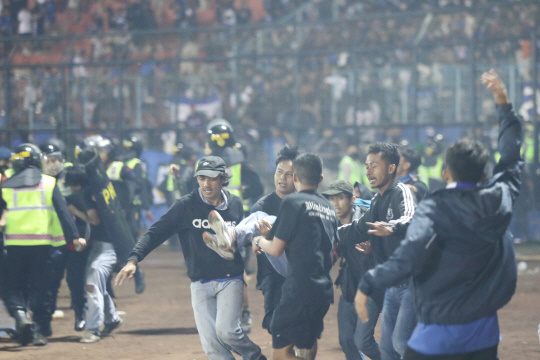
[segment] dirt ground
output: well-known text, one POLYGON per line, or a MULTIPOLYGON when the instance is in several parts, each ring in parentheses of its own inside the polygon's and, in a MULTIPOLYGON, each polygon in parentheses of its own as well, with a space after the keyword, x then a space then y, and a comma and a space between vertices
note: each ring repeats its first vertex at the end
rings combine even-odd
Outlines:
MULTIPOLYGON (((183 265, 182 253, 169 251, 165 245, 154 251, 142 264, 146 273, 147 289, 142 295, 135 295, 133 283, 116 288, 116 297, 117 310, 125 312, 123 325, 110 337, 93 344, 83 344, 79 342, 81 334, 73 330, 74 317, 73 311, 69 309, 69 294, 64 283, 58 301, 59 309, 65 311, 65 317, 53 321, 53 334, 48 345, 40 348, 31 346, 22 347, 5 336, 0 339, 0 359, 20 360, 25 359, 59 360, 64 359, 133 359, 171 359, 192 360, 207 359, 202 350, 196 330, 191 307, 189 287, 190 283, 183 265)), ((540 345, 537 331, 540 320, 540 274, 530 270, 540 264, 529 262, 529 274, 520 275, 517 291, 511 303, 499 312, 502 341, 499 348, 501 359, 522 360, 540 359, 540 345)), ((338 305, 333 305, 325 319, 325 330, 319 344, 319 354, 317 358, 323 360, 340 360, 345 359, 338 342, 336 313, 338 305)), ((263 299, 260 291, 255 290, 255 279, 251 280, 248 289, 254 324, 250 338, 262 347, 263 353, 270 357, 271 351, 271 338, 266 331, 261 328, 263 299)), ((340 292, 336 290, 336 304, 340 292)))

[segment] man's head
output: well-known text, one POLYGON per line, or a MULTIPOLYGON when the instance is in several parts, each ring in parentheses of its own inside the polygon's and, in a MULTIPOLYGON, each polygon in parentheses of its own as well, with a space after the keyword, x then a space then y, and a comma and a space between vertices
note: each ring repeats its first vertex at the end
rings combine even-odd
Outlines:
POLYGON ((326 196, 335 209, 338 219, 342 220, 343 218, 346 222, 350 221, 350 216, 352 213, 353 206, 355 199, 353 186, 348 182, 344 180, 336 180, 329 185, 328 189, 321 193, 326 196))
POLYGON ((39 146, 43 154, 42 163, 42 169, 45 174, 51 176, 56 177, 63 169, 63 164, 64 160, 63 155, 59 148, 55 144, 46 143, 39 146))
POLYGON ((64 184, 69 187, 73 191, 77 191, 86 186, 88 182, 88 178, 87 178, 84 165, 76 164, 72 166, 66 167, 65 170, 64 184))
POLYGON ((366 175, 372 188, 377 188, 383 193, 389 185, 393 182, 396 176, 396 172, 400 157, 397 144, 387 143, 376 143, 371 145, 370 145, 366 161, 366 175))
POLYGON ((483 180, 484 174, 484 169, 489 157, 489 154, 485 147, 479 142, 467 139, 463 139, 453 144, 448 148, 446 156, 446 169, 443 170, 443 177, 447 183, 454 182, 464 182, 477 183, 483 180))
POLYGON ((282 198, 287 195, 293 193, 295 190, 293 178, 294 168, 293 162, 297 157, 299 153, 297 147, 291 147, 288 145, 286 145, 278 152, 276 162, 276 169, 274 177, 274 181, 277 195, 282 198))
POLYGON ((220 198, 222 187, 228 185, 230 177, 226 172, 226 167, 224 161, 220 157, 214 156, 208 156, 200 159, 194 175, 197 179, 203 195, 208 201, 212 202, 220 198))
POLYGON ((293 179, 296 190, 300 191, 303 189, 317 189, 319 184, 323 178, 322 171, 323 163, 321 158, 315 154, 305 153, 300 155, 293 161, 294 167, 294 174, 293 179))
POLYGON ((400 158, 399 163, 396 174, 398 176, 404 176, 408 175, 412 173, 416 173, 417 170, 421 164, 422 160, 420 153, 409 146, 405 146, 400 149, 400 158))

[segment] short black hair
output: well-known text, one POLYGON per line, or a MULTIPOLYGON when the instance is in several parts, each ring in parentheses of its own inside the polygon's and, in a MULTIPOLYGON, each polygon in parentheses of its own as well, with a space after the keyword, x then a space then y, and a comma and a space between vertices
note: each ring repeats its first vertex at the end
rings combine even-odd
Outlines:
POLYGON ((391 143, 378 142, 370 145, 368 150, 368 154, 376 154, 381 153, 381 158, 389 165, 393 164, 396 166, 396 170, 394 172, 394 176, 397 169, 398 164, 399 166, 400 156, 398 148, 398 145, 391 143))
POLYGON ((318 186, 322 173, 323 164, 322 160, 318 155, 310 153, 305 153, 298 156, 293 162, 294 166, 294 172, 302 184, 313 186, 318 186))
POLYGON ((480 142, 467 139, 462 139, 453 144, 448 148, 446 156, 446 165, 451 174, 454 181, 459 182, 469 182, 478 183, 481 179, 484 173, 485 166, 489 158, 489 152, 480 142))
POLYGON ((406 161, 410 163, 410 167, 409 172, 411 173, 415 173, 421 164, 422 162, 422 158, 420 153, 409 146, 405 146, 400 149, 400 153, 406 161))
POLYGON ((65 171, 64 185, 69 186, 81 186, 83 187, 87 185, 88 181, 85 170, 85 166, 81 164, 75 164, 72 166, 64 167, 65 171))
POLYGON ((299 153, 298 147, 296 146, 292 146, 292 147, 287 144, 285 144, 280 150, 277 155, 276 163, 276 167, 280 162, 285 161, 293 161, 298 157, 299 153))

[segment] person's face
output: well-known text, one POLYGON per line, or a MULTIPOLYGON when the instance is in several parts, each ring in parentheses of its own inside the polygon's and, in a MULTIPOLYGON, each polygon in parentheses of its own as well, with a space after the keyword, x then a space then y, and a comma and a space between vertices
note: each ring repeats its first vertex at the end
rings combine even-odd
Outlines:
POLYGON ((354 195, 356 198, 360 198, 361 196, 360 191, 358 186, 355 186, 354 189, 354 195))
POLYGON ((383 153, 378 153, 376 154, 368 154, 366 161, 366 175, 369 181, 371 188, 385 188, 393 179, 393 174, 396 168, 397 167, 393 164, 388 165, 381 157, 383 153))
POLYGON ((222 184, 225 182, 221 176, 214 177, 214 178, 206 176, 197 176, 197 180, 202 192, 203 196, 210 202, 219 199, 221 196, 222 184))
POLYGON ((55 177, 62 169, 62 164, 61 159, 56 156, 44 156, 42 160, 42 166, 43 172, 47 175, 55 177))
POLYGON ((329 201, 336 210, 336 215, 338 218, 342 218, 348 215, 352 212, 353 205, 355 198, 354 196, 350 198, 344 193, 341 193, 336 195, 330 196, 328 198, 329 201))
POLYGON ((404 176, 409 174, 410 164, 404 157, 400 155, 400 161, 397 167, 397 176, 404 176))
POLYGON ((280 162, 277 166, 274 177, 274 181, 276 190, 276 193, 282 197, 292 193, 296 190, 295 189, 293 178, 294 166, 292 160, 285 160, 280 162))
POLYGON ((109 155, 107 151, 99 151, 99 156, 102 162, 105 164, 109 162, 109 155))

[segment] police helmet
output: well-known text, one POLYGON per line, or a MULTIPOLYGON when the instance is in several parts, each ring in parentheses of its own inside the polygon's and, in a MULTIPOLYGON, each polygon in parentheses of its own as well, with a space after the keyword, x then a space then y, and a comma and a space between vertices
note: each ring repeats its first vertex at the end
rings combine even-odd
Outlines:
POLYGON ((18 172, 27 168, 31 167, 35 167, 41 170, 41 165, 42 155, 41 151, 36 145, 28 143, 23 144, 19 145, 14 149, 14 153, 11 158, 13 169, 18 172))
POLYGON ((208 145, 210 149, 214 150, 227 147, 235 147, 236 143, 233 134, 233 130, 231 126, 226 120, 222 119, 212 121, 207 128, 207 139, 208 145))
POLYGON ((140 158, 141 155, 143 150, 143 144, 141 140, 137 137, 135 136, 130 136, 123 140, 122 145, 125 150, 131 155, 132 154, 135 158, 140 158))
POLYGON ((60 148, 54 144, 50 143, 46 143, 39 146, 39 148, 43 155, 49 157, 49 156, 58 158, 62 162, 63 158, 62 152, 60 148))

